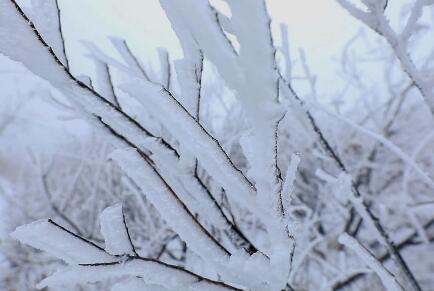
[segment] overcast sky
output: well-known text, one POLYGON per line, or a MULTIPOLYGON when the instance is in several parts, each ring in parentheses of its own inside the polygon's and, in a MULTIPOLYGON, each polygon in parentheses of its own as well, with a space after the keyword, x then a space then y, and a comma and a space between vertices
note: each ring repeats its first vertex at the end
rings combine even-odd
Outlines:
MULTIPOLYGON (((73 61, 73 70, 86 70, 85 60, 82 56, 83 50, 79 40, 84 39, 93 41, 106 50, 111 50, 106 38, 107 35, 116 35, 128 39, 135 51, 147 62, 155 61, 157 47, 169 48, 175 56, 178 46, 176 38, 157 0, 127 0, 123 1, 115 0, 77 0, 73 1, 59 0, 64 14, 65 28, 73 61)), ((300 46, 305 49, 309 65, 319 78, 319 86, 326 90, 328 81, 335 80, 336 66, 332 60, 332 56, 338 56, 345 42, 358 31, 359 23, 353 19, 333 0, 267 0, 268 8, 273 21, 273 27, 277 29, 282 22, 288 24, 289 37, 294 58, 300 46)))
MULTIPOLYGON (((93 42, 102 49, 108 52, 112 49, 106 37, 112 35, 127 39, 133 50, 146 63, 156 63, 157 57, 156 49, 161 46, 170 50, 172 58, 176 58, 180 56, 177 40, 157 0, 59 0, 62 13, 63 27, 66 37, 68 53, 73 72, 89 74, 92 70, 92 62, 84 56, 85 51, 80 40, 87 40, 93 42)), ((272 19, 272 24, 274 29, 278 28, 282 22, 288 24, 290 47, 293 58, 297 58, 298 47, 304 49, 312 72, 318 76, 318 91, 324 96, 330 95, 342 89, 336 74, 339 64, 332 59, 339 56, 345 43, 358 31, 360 24, 346 13, 334 0, 267 0, 268 9, 272 19)), ((52 136, 52 128, 57 124, 54 117, 46 108, 33 105, 19 115, 30 116, 38 136, 42 133, 37 131, 48 127, 47 132, 52 136), (36 123, 31 110, 37 114, 38 123, 36 123)), ((394 5, 405 0, 393 1, 394 5)), ((217 3, 222 0, 211 0, 217 3)), ((9 82, 4 77, 3 82, 9 82)), ((27 2, 30 0, 21 0, 27 2)))

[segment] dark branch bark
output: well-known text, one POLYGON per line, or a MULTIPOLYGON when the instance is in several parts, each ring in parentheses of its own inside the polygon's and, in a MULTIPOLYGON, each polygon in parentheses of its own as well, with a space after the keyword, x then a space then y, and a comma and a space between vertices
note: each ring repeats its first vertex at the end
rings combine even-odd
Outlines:
MULTIPOLYGON (((396 244, 396 248, 402 250, 408 247, 421 243, 414 240, 418 237, 418 231, 414 231, 396 244)), ((335 290, 341 290, 346 287, 358 280, 362 279, 366 275, 363 273, 355 273, 354 275, 349 277, 342 281, 337 282, 332 289, 335 290)), ((379 261, 384 262, 391 258, 390 252, 386 252, 378 257, 379 261)), ((427 229, 431 228, 434 224, 434 218, 424 224, 424 228, 427 229)), ((434 242, 434 237, 431 237, 429 241, 434 242)))
POLYGON ((197 281, 203 281, 212 285, 223 287, 229 290, 246 291, 245 289, 241 289, 220 281, 216 281, 205 277, 201 275, 194 273, 179 266, 172 265, 150 258, 146 258, 138 256, 128 256, 126 260, 119 261, 106 263, 83 264, 79 264, 79 266, 87 267, 104 266, 111 266, 124 264, 127 262, 135 260, 139 260, 150 263, 153 263, 169 269, 174 271, 178 271, 184 273, 193 277, 197 279, 197 281))
POLYGON ((59 32, 61 39, 62 45, 62 49, 65 60, 65 64, 64 64, 69 71, 70 68, 69 59, 67 55, 66 50, 65 38, 62 24, 61 17, 61 12, 58 0, 55 0, 56 8, 57 8, 58 18, 59 32))
MULTIPOLYGON (((390 239, 387 233, 377 217, 373 214, 369 207, 363 202, 366 209, 368 215, 375 227, 377 232, 383 239, 386 244, 386 248, 388 249, 392 257, 397 265, 402 271, 405 276, 412 284, 416 290, 420 291, 421 289, 412 272, 403 258, 399 251, 394 244, 390 239)), ((313 130, 316 134, 320 143, 328 155, 330 156, 341 171, 347 174, 350 174, 343 162, 339 156, 334 150, 331 145, 325 137, 321 129, 320 129, 311 113, 307 110, 305 110, 306 117, 307 117, 313 130)), ((295 99, 303 108, 303 102, 296 93, 291 86, 291 85, 284 80, 283 76, 280 77, 285 83, 295 99)), ((358 188, 354 184, 352 181, 352 189, 353 195, 357 198, 362 197, 361 193, 360 193, 358 188)))
POLYGON ((142 132, 147 136, 154 138, 160 141, 163 146, 175 153, 178 158, 179 156, 178 152, 167 142, 163 138, 155 136, 145 128, 138 122, 130 116, 118 108, 106 98, 101 95, 93 89, 88 86, 73 76, 70 71, 59 59, 54 52, 50 45, 48 45, 39 32, 36 28, 34 24, 28 17, 20 7, 15 0, 10 0, 15 7, 17 11, 23 18, 28 24, 41 44, 46 48, 53 59, 64 71, 67 75, 76 85, 89 92, 90 94, 101 102, 105 104, 118 113, 124 118, 132 125, 138 129, 142 132))

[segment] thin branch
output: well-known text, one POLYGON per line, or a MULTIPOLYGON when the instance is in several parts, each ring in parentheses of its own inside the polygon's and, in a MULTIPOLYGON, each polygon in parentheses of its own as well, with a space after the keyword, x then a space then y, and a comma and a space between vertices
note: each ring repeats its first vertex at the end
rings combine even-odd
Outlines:
MULTIPOLYGON (((196 178, 200 185, 207 194, 213 205, 213 207, 216 207, 223 218, 225 222, 229 227, 230 234, 235 237, 235 239, 240 239, 242 242, 242 247, 251 255, 257 252, 258 250, 254 245, 246 236, 242 231, 235 223, 236 222, 231 222, 230 220, 224 212, 222 208, 217 202, 209 190, 200 178, 200 177, 196 176, 196 178)), ((230 239, 234 239, 234 238, 230 237, 230 239)))
POLYGON ((122 40, 122 44, 123 44, 126 51, 129 55, 133 61, 136 65, 139 70, 142 74, 145 79, 150 82, 152 82, 151 81, 148 75, 137 58, 132 52, 130 48, 125 40, 122 40))
POLYGON ((127 235, 129 242, 130 245, 135 256, 138 256, 138 254, 132 241, 130 234, 129 229, 126 222, 124 210, 122 205, 122 210, 123 222, 127 235))
POLYGON ((67 232, 69 234, 92 246, 106 253, 104 249, 101 247, 90 241, 79 235, 74 233, 62 226, 58 224, 51 219, 48 219, 48 223, 49 223, 59 228, 63 231, 67 232))
POLYGON ((194 120, 197 127, 199 131, 217 147, 217 149, 222 156, 228 163, 235 173, 237 173, 243 181, 243 182, 250 190, 256 193, 256 189, 254 185, 245 175, 241 170, 236 167, 232 160, 223 148, 218 140, 212 135, 199 123, 196 120, 188 111, 174 96, 171 92, 162 87, 162 91, 167 94, 170 98, 177 106, 180 110, 185 113, 187 118, 194 120))
POLYGON ((34 33, 40 43, 46 48, 53 59, 64 71, 71 80, 78 86, 88 92, 98 100, 109 107, 119 114, 129 123, 134 127, 142 132, 148 136, 160 141, 162 145, 174 153, 178 158, 179 156, 178 152, 167 142, 163 138, 155 136, 145 128, 137 121, 123 111, 119 109, 106 98, 101 95, 93 89, 82 82, 72 75, 68 68, 64 65, 62 63, 56 55, 53 50, 45 41, 39 32, 36 28, 34 24, 28 17, 17 3, 16 0, 9 0, 13 4, 17 11, 21 16, 27 23, 34 33))
MULTIPOLYGON (((405 275, 409 279, 416 290, 421 290, 419 285, 413 275, 407 264, 402 257, 398 249, 390 238, 379 220, 363 202, 366 212, 366 216, 375 228, 378 235, 382 239, 395 262, 405 275)), ((327 139, 324 136, 321 130, 317 124, 314 118, 308 110, 304 110, 305 113, 313 130, 316 134, 322 146, 338 167, 343 172, 349 175, 351 174, 349 172, 341 159, 331 146, 327 139)), ((302 108, 303 108, 304 103, 298 96, 289 83, 285 81, 282 75, 280 75, 285 82, 292 95, 302 108)), ((357 199, 362 196, 358 189, 351 180, 353 196, 357 199)))
POLYGON ((79 264, 79 266, 84 267, 101 267, 114 266, 118 265, 124 268, 128 264, 135 261, 155 264, 168 269, 166 271, 176 271, 195 278, 199 282, 204 282, 212 285, 216 287, 221 287, 226 289, 231 290, 243 291, 245 289, 241 289, 220 281, 216 281, 203 276, 193 272, 185 269, 179 266, 169 264, 150 258, 146 258, 138 256, 137 257, 133 256, 128 256, 126 260, 119 261, 106 263, 83 264, 79 264))
POLYGON ((62 44, 62 49, 65 60, 65 64, 64 64, 68 70, 70 69, 69 60, 66 51, 66 47, 65 40, 62 23, 61 18, 61 12, 58 0, 55 0, 56 10, 57 8, 58 20, 59 32, 62 44))
POLYGON ((100 118, 100 122, 112 133, 112 135, 136 150, 139 155, 152 172, 157 176, 161 186, 165 188, 189 217, 195 225, 197 225, 203 234, 207 237, 221 250, 228 255, 231 253, 217 241, 206 229, 197 219, 191 212, 186 205, 178 196, 176 193, 158 171, 155 165, 150 157, 144 152, 138 148, 130 141, 124 136, 117 132, 113 129, 100 118))
POLYGON ((393 274, 389 272, 377 258, 366 248, 358 241, 353 237, 345 233, 344 233, 339 236, 339 242, 354 251, 364 263, 370 267, 380 278, 384 286, 387 290, 392 291, 404 290, 397 280, 393 274))
POLYGON ((108 83, 113 96, 115 106, 119 109, 122 110, 122 108, 120 104, 119 99, 115 91, 114 85, 112 77, 110 70, 110 67, 106 64, 104 64, 105 69, 108 77, 108 83))
MULTIPOLYGON (((339 290, 346 287, 356 281, 364 277, 365 273, 354 273, 354 274, 345 278, 345 280, 340 280, 336 282, 332 289, 335 290, 339 290)), ((400 250, 410 246, 418 244, 415 240, 419 235, 417 231, 414 230, 407 236, 396 243, 396 247, 400 250)), ((379 261, 383 262, 391 258, 390 252, 386 251, 385 253, 379 256, 379 261)), ((434 219, 431 219, 422 226, 427 230, 434 225, 434 219)), ((434 241, 434 237, 430 237, 430 242, 434 241)))
POLYGON ((159 47, 158 51, 160 59, 161 73, 161 78, 162 84, 167 90, 171 90, 171 77, 172 79, 171 72, 171 67, 169 54, 167 50, 160 48, 159 47))
POLYGON ((49 201, 50 206, 55 213, 57 215, 60 217, 72 227, 78 235, 82 236, 83 235, 79 227, 61 211, 59 209, 52 200, 52 197, 51 192, 49 188, 47 178, 47 174, 43 174, 41 180, 42 178, 42 183, 44 191, 49 201))

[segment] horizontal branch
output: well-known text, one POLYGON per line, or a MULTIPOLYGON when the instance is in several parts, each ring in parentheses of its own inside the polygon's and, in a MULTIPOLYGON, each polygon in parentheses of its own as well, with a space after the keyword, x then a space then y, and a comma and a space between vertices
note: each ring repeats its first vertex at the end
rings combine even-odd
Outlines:
POLYGON ((241 289, 220 281, 213 280, 192 272, 181 267, 165 263, 154 259, 135 256, 129 256, 123 260, 107 263, 81 264, 78 266, 72 267, 64 271, 58 272, 39 283, 37 287, 42 288, 61 285, 73 281, 77 283, 97 282, 114 277, 119 277, 127 275, 141 278, 148 284, 155 284, 177 290, 180 286, 184 286, 185 290, 227 290, 242 291, 246 289, 241 289))

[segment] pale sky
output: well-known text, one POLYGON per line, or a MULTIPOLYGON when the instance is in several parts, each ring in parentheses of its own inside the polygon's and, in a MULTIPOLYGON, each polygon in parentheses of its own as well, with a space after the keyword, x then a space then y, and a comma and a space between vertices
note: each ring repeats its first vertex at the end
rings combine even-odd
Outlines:
MULTIPOLYGON (((156 47, 164 47, 169 49, 173 56, 177 56, 177 40, 157 0, 77 0, 73 1, 59 0, 61 7, 64 12, 65 29, 70 50, 73 54, 73 69, 86 69, 86 60, 81 55, 83 51, 79 39, 91 40, 106 50, 110 50, 110 45, 106 39, 106 35, 116 35, 127 39, 135 51, 146 62, 156 61, 156 47)), ((327 84, 331 81, 336 80, 336 64, 332 61, 332 57, 338 56, 345 42, 358 31, 359 23, 352 18, 333 0, 267 0, 268 9, 273 21, 273 27, 278 28, 281 22, 288 24, 290 44, 293 58, 297 58, 298 48, 302 47, 306 53, 308 63, 314 73, 318 75, 320 89, 329 90, 327 84)))
MULTIPOLYGON (((145 63, 156 63, 157 57, 156 49, 161 46, 170 50, 172 58, 180 57, 177 40, 157 0, 59 0, 67 43, 67 50, 74 73, 82 72, 88 74, 92 72, 92 62, 82 55, 85 53, 81 40, 91 41, 105 51, 113 50, 107 36, 117 36, 127 39, 133 50, 145 63)), ((336 72, 339 64, 332 60, 334 56, 338 57, 344 45, 357 31, 360 26, 358 22, 353 19, 341 8, 336 4, 335 0, 267 0, 268 9, 272 19, 273 28, 278 28, 283 21, 288 25, 290 45, 292 57, 297 59, 298 48, 302 47, 306 53, 307 61, 311 68, 312 72, 318 76, 318 91, 331 95, 342 88, 337 82, 336 72)), ((32 136, 31 130, 39 138, 44 131, 49 136, 58 131, 55 126, 65 128, 65 123, 60 123, 44 103, 39 106, 34 104, 22 110, 20 116, 30 116, 32 128, 28 128, 28 135, 32 136)), ((77 129, 74 122, 73 131, 77 129)), ((49 138, 41 138, 48 142, 49 138)), ((277 32, 275 38, 279 38, 277 32)), ((21 0, 25 2, 30 0, 21 0)))
MULTIPOLYGON (((113 50, 107 36, 117 36, 127 39, 134 52, 138 55, 145 64, 157 62, 157 56, 156 49, 161 46, 170 50, 172 59, 180 57, 177 40, 157 0, 58 0, 62 11, 63 27, 67 42, 67 50, 74 73, 81 72, 87 74, 92 72, 92 62, 83 56, 85 52, 81 40, 91 41, 105 51, 113 50)), ((338 58, 346 42, 359 30, 360 24, 346 13, 334 0, 267 0, 268 9, 272 19, 272 24, 274 29, 278 28, 282 22, 287 24, 289 32, 290 47, 292 56, 297 62, 299 48, 303 48, 306 53, 307 60, 311 70, 318 78, 318 90, 323 98, 327 98, 342 90, 343 84, 337 76, 339 65, 332 57, 338 58)), ((53 133, 64 134, 66 122, 59 121, 56 114, 44 103, 37 105, 32 100, 18 115, 22 117, 27 116, 29 121, 26 135, 30 137, 34 136, 38 138, 40 142, 53 140, 53 133), (41 138, 41 132, 47 132, 47 138, 41 138)), ((3 70, 18 70, 11 67, 6 68, 7 61, 0 55, 0 63, 3 70)), ((413 0, 397 0, 390 3, 398 8, 403 2, 413 0)), ((4 83, 10 82, 14 75, 2 79, 4 83)), ((76 121, 70 128, 73 133, 77 131, 76 121)), ((29 2, 29 0, 22 0, 19 2, 29 2)), ((278 41, 278 32, 275 37, 278 41)), ((222 0, 209 0, 215 2, 222 0)))

